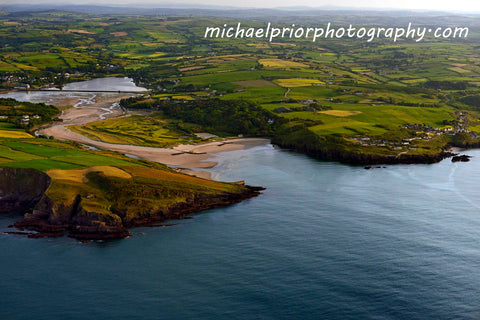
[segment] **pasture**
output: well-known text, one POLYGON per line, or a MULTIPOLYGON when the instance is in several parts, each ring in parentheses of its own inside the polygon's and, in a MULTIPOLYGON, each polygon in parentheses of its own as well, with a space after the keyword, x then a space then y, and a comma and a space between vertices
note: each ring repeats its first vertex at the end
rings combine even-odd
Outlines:
MULTIPOLYGON (((110 143, 160 147, 169 147, 185 143, 199 142, 199 140, 196 136, 180 131, 176 128, 174 122, 164 119, 160 115, 142 116, 133 115, 129 117, 99 121, 79 126, 70 127, 71 130, 86 136, 94 140, 110 143)), ((179 97, 180 100, 185 97, 179 97)))

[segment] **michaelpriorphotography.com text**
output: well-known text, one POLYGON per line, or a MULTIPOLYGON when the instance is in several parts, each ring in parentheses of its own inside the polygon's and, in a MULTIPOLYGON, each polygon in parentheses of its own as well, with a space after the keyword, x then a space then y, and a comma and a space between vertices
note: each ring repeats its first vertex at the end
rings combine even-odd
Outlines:
POLYGON ((230 25, 224 24, 220 26, 206 27, 204 35, 204 38, 240 39, 247 38, 266 39, 270 42, 280 39, 310 39, 314 42, 320 39, 356 39, 371 42, 375 39, 385 38, 396 42, 401 39, 409 39, 419 42, 428 37, 444 39, 450 39, 467 38, 469 33, 469 28, 460 26, 438 27, 424 27, 426 26, 417 27, 410 23, 405 27, 382 27, 378 26, 366 27, 357 27, 350 24, 348 27, 342 26, 335 26, 329 23, 322 27, 303 26, 294 24, 287 26, 275 26, 270 22, 266 23, 266 27, 251 27, 243 26, 240 21, 235 25, 230 25))

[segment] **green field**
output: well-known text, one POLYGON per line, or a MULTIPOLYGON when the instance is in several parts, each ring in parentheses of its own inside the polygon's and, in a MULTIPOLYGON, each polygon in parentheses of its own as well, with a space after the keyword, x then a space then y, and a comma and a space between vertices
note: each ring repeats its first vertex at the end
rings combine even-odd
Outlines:
POLYGON ((46 139, 24 140, 10 139, 6 140, 0 139, 0 159, 2 159, 2 166, 25 168, 32 168, 44 171, 52 169, 69 169, 85 167, 97 165, 130 166, 141 166, 140 162, 121 156, 107 152, 97 152, 82 150, 75 146, 67 143, 56 142, 46 139))
POLYGON ((100 121, 91 123, 85 125, 70 127, 71 130, 86 136, 92 139, 109 143, 138 145, 160 147, 171 147, 180 144, 192 143, 201 141, 202 140, 193 135, 180 131, 173 121, 166 120, 159 115, 152 115, 147 117, 134 115, 130 117, 100 121))
MULTIPOLYGON (((206 26, 235 25, 240 18, 246 26, 265 26, 258 18, 244 17, 232 18, 230 13, 174 15, 92 14, 61 11, 0 13, 0 87, 2 91, 61 87, 70 82, 109 76, 132 77, 137 85, 151 89, 146 95, 122 100, 120 106, 134 115, 74 126, 69 129, 92 139, 110 143, 160 147, 172 147, 179 144, 202 142, 194 133, 210 133, 225 137, 269 137, 276 145, 323 159, 359 164, 402 163, 433 163, 446 157, 445 150, 450 147, 480 147, 480 58, 478 54, 480 35, 480 20, 476 13, 446 16, 442 13, 391 14, 387 11, 373 15, 364 12, 334 13, 318 16, 300 16, 305 25, 323 24, 326 18, 334 24, 359 26, 376 25, 406 25, 414 19, 421 26, 465 25, 470 27, 469 38, 444 39, 428 36, 420 42, 403 39, 397 42, 379 38, 371 42, 331 38, 313 42, 307 39, 241 39, 207 38, 203 36, 206 26)), ((29 180, 34 169, 50 182, 38 206, 51 209, 48 218, 42 222, 52 227, 69 224, 65 230, 77 230, 79 220, 87 231, 117 228, 124 238, 126 227, 149 221, 153 216, 188 207, 198 199, 207 199, 211 194, 215 206, 233 195, 237 200, 249 190, 240 184, 215 182, 180 174, 161 164, 130 158, 114 152, 94 151, 75 143, 57 141, 35 136, 36 129, 48 123, 59 121, 60 110, 54 106, 0 98, 0 165, 8 172, 23 172, 29 180)), ((276 25, 288 27, 301 18, 294 11, 291 15, 269 16, 276 25)))
POLYGON ((0 139, 0 164, 2 168, 2 195, 17 192, 11 186, 26 193, 33 188, 39 188, 46 173, 48 177, 46 188, 40 200, 35 207, 48 214, 33 219, 33 224, 28 222, 32 215, 26 214, 21 228, 42 232, 45 225, 49 225, 49 236, 53 232, 61 236, 63 232, 78 233, 82 227, 81 234, 92 239, 115 238, 122 238, 128 235, 127 228, 144 222, 144 218, 153 217, 162 219, 164 213, 181 206, 191 206, 191 200, 200 197, 204 200, 211 195, 215 199, 246 191, 245 187, 238 184, 217 182, 177 173, 160 164, 129 158, 114 152, 98 151, 91 151, 76 144, 42 139, 0 139), (11 177, 5 178, 5 171, 7 175, 15 173, 16 181, 11 177), (40 227, 37 219, 44 220, 40 227), (45 174, 30 170, 35 168, 45 174))
MULTIPOLYGON (((464 141, 474 144, 478 142, 480 105, 480 59, 477 53, 480 27, 477 16, 457 15, 448 22, 471 26, 468 39, 436 39, 428 36, 420 43, 406 39, 395 43, 387 39, 376 39, 370 43, 340 39, 323 39, 316 43, 303 39, 284 39, 270 43, 259 39, 211 39, 202 37, 206 26, 232 24, 233 20, 222 16, 214 17, 149 16, 133 15, 98 15, 63 12, 41 12, 34 15, 22 14, 0 16, 0 34, 5 45, 0 52, 0 74, 16 71, 15 75, 1 84, 5 89, 27 82, 33 87, 51 83, 58 85, 81 79, 109 75, 131 76, 137 82, 151 89, 151 96, 141 103, 148 110, 157 111, 152 105, 162 100, 175 101, 179 109, 186 108, 186 102, 219 99, 226 102, 244 100, 260 106, 271 113, 271 119, 282 119, 275 134, 282 135, 296 128, 310 132, 321 138, 331 138, 341 144, 368 137, 386 142, 385 146, 362 144, 366 152, 390 153, 392 148, 404 153, 417 153, 430 143, 441 149, 451 140, 448 126, 464 141), (427 131, 407 129, 423 124, 427 131), (409 144, 398 144, 403 140, 408 140, 409 144)), ((107 142, 166 147, 198 141, 191 133, 209 128, 215 130, 215 121, 222 122, 218 114, 197 114, 203 118, 193 119, 187 113, 177 112, 185 117, 173 119, 151 115, 104 121, 73 127, 72 130, 94 139, 107 142)), ((368 25, 372 18, 353 13, 348 19, 341 15, 332 15, 332 22, 368 25)), ((389 16, 387 12, 384 17, 374 17, 377 24, 403 23, 410 18, 403 16, 389 16)), ((0 130, 0 136, 19 137, 25 133, 7 133, 0 130)), ((320 18, 304 17, 305 23, 319 23, 320 18)), ((443 24, 438 18, 425 16, 423 20, 443 24)), ((256 119, 242 119, 250 128, 256 119)), ((260 22, 244 17, 253 25, 260 26, 260 22)), ((245 135, 251 135, 253 130, 246 130, 245 135)), ((289 23, 280 20, 280 25, 289 23)))

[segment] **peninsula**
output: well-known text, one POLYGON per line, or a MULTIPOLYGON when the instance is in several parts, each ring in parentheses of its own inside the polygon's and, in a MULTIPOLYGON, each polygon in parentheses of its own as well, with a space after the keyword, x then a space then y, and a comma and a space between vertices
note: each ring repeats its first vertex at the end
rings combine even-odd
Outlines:
MULTIPOLYGON (((126 237, 129 227, 185 215, 189 212, 240 201, 259 194, 259 188, 208 180, 209 173, 198 169, 213 167, 212 153, 246 148, 268 142, 321 159, 361 165, 409 163, 434 163, 451 156, 450 147, 480 147, 480 71, 476 52, 479 28, 475 19, 467 16, 452 17, 459 25, 469 25, 469 38, 444 40, 426 36, 420 44, 411 39, 402 39, 393 44, 387 38, 366 42, 341 39, 319 39, 315 43, 304 39, 279 39, 271 42, 262 40, 203 38, 206 25, 233 25, 232 17, 218 13, 210 17, 95 14, 63 11, 40 12, 6 12, 0 16, 0 87, 3 92, 0 104, 0 209, 29 211, 15 226, 41 232, 32 236, 68 234, 81 239, 126 237), (101 81, 118 84, 102 88, 101 81), (32 187, 34 177, 41 183, 32 187), (88 86, 88 79, 96 84, 88 86)), ((354 26, 367 25, 372 17, 354 13, 349 22, 354 26)), ((376 18, 376 23, 405 24, 405 17, 376 18)), ((311 17, 303 17, 305 24, 319 22, 311 17)), ((272 23, 288 26, 289 22, 272 19, 272 23)), ((245 17, 254 28, 262 23, 245 17)), ((332 22, 344 23, 340 15, 332 17, 332 22)), ((438 22, 426 16, 423 23, 438 22)))

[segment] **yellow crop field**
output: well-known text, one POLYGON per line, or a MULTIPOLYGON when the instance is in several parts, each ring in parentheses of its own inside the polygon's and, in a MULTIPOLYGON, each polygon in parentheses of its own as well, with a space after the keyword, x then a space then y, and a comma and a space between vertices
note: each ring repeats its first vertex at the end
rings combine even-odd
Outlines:
POLYGON ((0 137, 3 138, 33 138, 33 136, 25 132, 21 131, 4 130, 0 130, 0 137))
POLYGON ((320 85, 325 83, 321 81, 316 79, 293 78, 292 78, 288 78, 290 79, 278 79, 274 82, 283 87, 287 87, 291 88, 292 87, 299 87, 315 85, 320 85))
POLYGON ((459 63, 450 64, 453 65, 451 66, 462 68, 466 66, 467 66, 467 64, 459 63))
POLYGON ((462 74, 471 72, 472 71, 468 70, 458 67, 451 67, 453 68, 448 68, 449 70, 462 74))
POLYGON ((270 44, 274 45, 287 46, 295 47, 297 45, 293 43, 285 43, 273 42, 270 44))
POLYGON ((163 52, 156 52, 154 53, 149 55, 148 57, 153 58, 163 56, 166 54, 163 52))
POLYGON ((127 35, 129 34, 126 32, 121 31, 119 32, 111 32, 110 34, 116 37, 128 36, 127 35))
POLYGON ((13 63, 14 66, 23 70, 38 71, 40 70, 36 67, 23 64, 19 63, 13 63))
POLYGON ((317 112, 320 113, 338 117, 346 117, 360 114, 363 112, 359 111, 341 110, 327 110, 323 111, 321 111, 317 112))
POLYGON ((425 78, 419 78, 417 79, 410 79, 406 80, 402 80, 400 81, 404 83, 413 84, 422 82, 426 82, 428 80, 425 78))
POLYGON ((86 30, 80 29, 68 29, 67 32, 68 33, 86 34, 95 34, 94 32, 90 32, 86 30))
POLYGON ((114 177, 126 179, 130 179, 132 176, 128 173, 116 167, 110 166, 96 166, 88 168, 78 169, 64 170, 54 169, 48 170, 47 173, 52 179, 61 180, 68 180, 68 181, 81 183, 86 181, 85 175, 90 172, 102 172, 106 176, 110 177, 114 177))
POLYGON ((269 45, 266 43, 248 43, 247 46, 258 48, 269 48, 269 45))
POLYGON ((195 100, 192 96, 186 95, 178 95, 176 96, 172 96, 172 99, 183 100, 191 100, 189 101, 195 100))
POLYGON ((192 67, 188 67, 180 68, 179 71, 183 72, 196 70, 205 68, 205 66, 190 66, 192 67))
POLYGON ((266 67, 281 68, 290 68, 294 67, 307 68, 309 66, 303 63, 293 61, 278 59, 259 59, 258 62, 264 66, 266 67))
POLYGON ((13 161, 13 160, 5 158, 1 158, 0 156, 0 165, 3 164, 5 164, 13 161))

